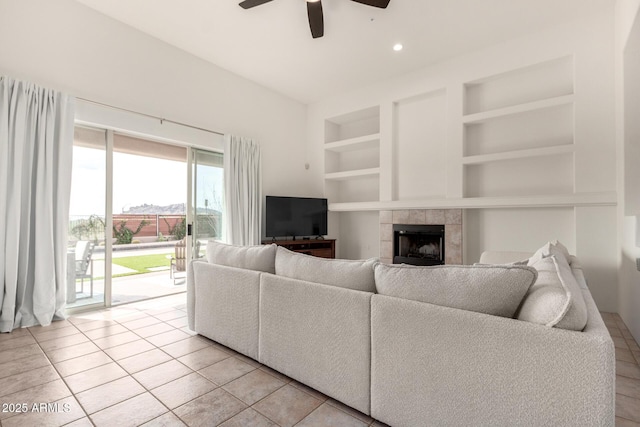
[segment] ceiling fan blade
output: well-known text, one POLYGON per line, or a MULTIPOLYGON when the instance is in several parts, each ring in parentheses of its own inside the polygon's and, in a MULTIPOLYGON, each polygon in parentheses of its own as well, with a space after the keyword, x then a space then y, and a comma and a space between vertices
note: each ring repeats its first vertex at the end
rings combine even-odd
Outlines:
POLYGON ((379 8, 383 8, 383 9, 387 7, 390 1, 391 0, 352 0, 352 1, 370 6, 376 7, 379 8))
POLYGON ((238 4, 244 9, 247 9, 264 4, 269 2, 273 0, 245 0, 238 4))
POLYGON ((323 12, 322 5, 320 0, 314 2, 307 2, 307 7, 309 24, 311 32, 313 38, 318 38, 323 36, 324 32, 323 12))

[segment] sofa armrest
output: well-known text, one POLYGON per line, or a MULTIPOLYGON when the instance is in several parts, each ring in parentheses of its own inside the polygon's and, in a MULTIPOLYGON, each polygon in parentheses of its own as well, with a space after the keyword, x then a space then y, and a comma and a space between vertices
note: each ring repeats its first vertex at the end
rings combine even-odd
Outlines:
POLYGON ((554 425, 614 425, 615 360, 613 343, 590 295, 587 291, 585 296, 589 310, 589 321, 584 332, 560 330, 526 322, 379 295, 372 297, 372 339, 371 416, 394 426, 433 425, 554 425))
POLYGON ((258 347, 260 280, 261 272, 213 264, 206 262, 192 262, 190 267, 191 283, 188 293, 188 309, 194 313, 193 320, 194 331, 252 358, 258 360, 258 347))
POLYGON ((194 263, 206 263, 206 261, 200 260, 194 260, 189 263, 187 270, 187 309, 188 325, 189 329, 195 331, 195 309, 196 291, 196 287, 194 281, 194 263))

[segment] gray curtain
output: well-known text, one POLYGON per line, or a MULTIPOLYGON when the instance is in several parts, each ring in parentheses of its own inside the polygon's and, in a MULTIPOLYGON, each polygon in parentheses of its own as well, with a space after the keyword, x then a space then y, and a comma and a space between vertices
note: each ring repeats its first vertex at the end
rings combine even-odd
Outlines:
POLYGON ((0 332, 8 332, 16 328, 37 325, 49 325, 53 319, 64 318, 67 239, 71 176, 74 117, 74 99, 63 94, 28 83, 0 76, 0 277, 3 281, 0 296, 0 332))
POLYGON ((225 149, 223 157, 224 167, 225 204, 224 209, 225 214, 223 221, 226 225, 226 233, 225 240, 229 243, 239 245, 257 245, 261 243, 261 208, 262 204, 261 185, 261 156, 260 147, 254 140, 230 135, 225 135, 225 149))

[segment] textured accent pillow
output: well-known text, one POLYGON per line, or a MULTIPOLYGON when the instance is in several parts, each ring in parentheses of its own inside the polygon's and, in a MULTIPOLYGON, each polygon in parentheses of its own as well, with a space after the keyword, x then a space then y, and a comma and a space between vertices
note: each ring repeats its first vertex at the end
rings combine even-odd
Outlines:
POLYGON ((547 243, 542 247, 535 252, 529 259, 528 265, 530 266, 543 258, 548 257, 553 255, 559 258, 564 258, 569 265, 571 264, 572 258, 567 248, 557 240, 554 240, 547 243))
POLYGON ((538 278, 526 295, 518 314, 518 319, 551 327, 580 331, 584 329, 587 321, 587 310, 580 286, 563 256, 550 255, 531 264, 538 272, 538 278))
POLYGON ((275 257, 277 245, 273 244, 269 245, 241 246, 230 245, 210 240, 207 245, 206 256, 209 263, 227 266, 271 273, 275 273, 275 257))
POLYGON ((571 265, 572 257, 569 252, 567 248, 561 243, 557 240, 554 240, 550 242, 564 257, 568 264, 571 265))
POLYGON ((385 295, 471 311, 506 317, 513 317, 529 287, 536 281, 537 273, 535 269, 524 266, 496 265, 481 265, 473 266, 461 265, 422 267, 400 265, 379 264, 375 265, 375 280, 378 293, 385 295))
POLYGON ((295 279, 367 292, 375 292, 375 286, 373 269, 376 259, 362 260, 349 260, 321 258, 294 252, 278 246, 275 261, 275 271, 277 275, 295 279))

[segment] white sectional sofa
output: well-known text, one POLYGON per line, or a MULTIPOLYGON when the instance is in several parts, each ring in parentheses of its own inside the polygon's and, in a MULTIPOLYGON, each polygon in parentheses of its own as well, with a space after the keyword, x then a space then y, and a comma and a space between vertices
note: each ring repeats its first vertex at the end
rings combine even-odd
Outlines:
POLYGON ((192 261, 188 273, 188 312, 190 329, 252 358, 358 410, 393 426, 462 425, 514 426, 519 425, 614 426, 615 370, 614 346, 587 287, 578 261, 562 251, 561 245, 546 245, 525 261, 508 264, 531 255, 519 253, 484 253, 481 262, 490 265, 415 267, 379 264, 373 260, 357 261, 317 259, 274 246, 237 247, 210 242, 207 249, 207 261, 192 261))

